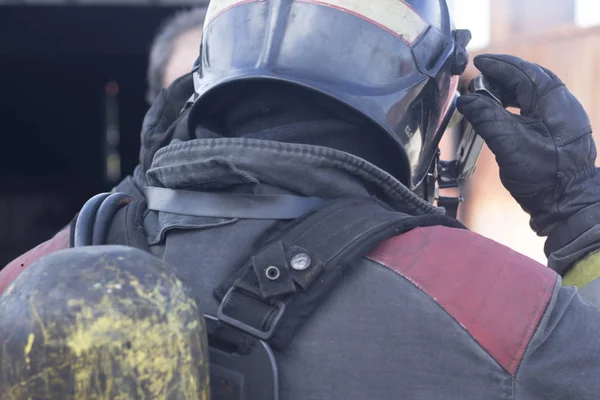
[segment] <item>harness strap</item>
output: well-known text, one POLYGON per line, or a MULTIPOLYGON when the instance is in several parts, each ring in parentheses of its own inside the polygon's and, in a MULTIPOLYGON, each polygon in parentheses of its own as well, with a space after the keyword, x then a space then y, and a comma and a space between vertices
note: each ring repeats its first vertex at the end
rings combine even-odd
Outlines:
POLYGON ((258 219, 282 220, 298 218, 323 204, 326 200, 315 197, 307 197, 291 195, 270 195, 235 193, 215 193, 190 191, 153 187, 145 187, 143 190, 149 210, 192 216, 231 218, 258 219))
POLYGON ((283 348, 289 345, 295 333, 309 317, 325 295, 331 291, 345 272, 384 240, 419 226, 443 225, 464 228, 458 221, 444 216, 433 216, 415 217, 394 211, 388 207, 372 199, 333 200, 293 224, 280 236, 271 240, 239 270, 220 285, 214 294, 221 303, 217 316, 220 320, 252 335, 267 341, 274 347, 283 348))
POLYGON ((281 349, 289 345, 298 329, 305 323, 326 295, 330 293, 346 272, 384 240, 420 226, 442 225, 464 229, 463 225, 454 219, 441 215, 415 217, 395 211, 374 199, 350 199, 326 201, 321 199, 274 195, 227 195, 179 191, 157 188, 146 188, 145 192, 149 205, 144 201, 132 201, 122 194, 102 194, 94 197, 86 204, 74 222, 72 244, 76 246, 107 243, 128 245, 149 251, 143 229, 143 217, 148 209, 191 215, 249 218, 294 219, 283 226, 283 230, 264 240, 265 245, 256 252, 253 257, 215 290, 215 295, 220 302, 216 320, 206 315, 210 350, 213 393, 222 395, 226 392, 231 399, 261 398, 266 400, 278 398, 277 369, 269 345, 281 349))

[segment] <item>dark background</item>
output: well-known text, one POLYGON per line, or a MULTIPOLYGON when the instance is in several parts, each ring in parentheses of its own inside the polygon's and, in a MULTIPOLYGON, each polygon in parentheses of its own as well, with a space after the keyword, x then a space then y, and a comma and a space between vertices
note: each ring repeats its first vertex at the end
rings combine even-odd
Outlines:
POLYGON ((88 6, 84 7, 50 6, 0 6, 0 141, 2 148, 0 160, 0 266, 49 237, 65 226, 88 198, 99 192, 110 190, 114 184, 104 178, 105 85, 112 80, 118 82, 121 168, 123 176, 129 174, 137 162, 141 122, 148 106, 145 102, 147 56, 154 35, 161 21, 177 9, 173 7, 130 7, 88 6))

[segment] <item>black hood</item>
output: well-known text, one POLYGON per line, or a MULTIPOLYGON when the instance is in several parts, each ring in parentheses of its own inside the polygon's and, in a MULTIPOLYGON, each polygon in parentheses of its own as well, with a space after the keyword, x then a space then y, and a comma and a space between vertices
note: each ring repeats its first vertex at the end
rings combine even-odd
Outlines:
POLYGON ((238 137, 314 145, 332 148, 363 158, 394 176, 400 175, 400 164, 394 161, 395 150, 383 132, 372 133, 378 128, 367 120, 346 109, 304 89, 275 82, 241 82, 222 91, 222 96, 214 98, 210 106, 194 117, 194 126, 188 125, 189 110, 181 111, 193 92, 193 81, 191 75, 186 75, 173 83, 169 89, 163 91, 148 112, 143 124, 140 160, 144 172, 148 170, 157 151, 175 139, 183 141, 206 138, 238 137))

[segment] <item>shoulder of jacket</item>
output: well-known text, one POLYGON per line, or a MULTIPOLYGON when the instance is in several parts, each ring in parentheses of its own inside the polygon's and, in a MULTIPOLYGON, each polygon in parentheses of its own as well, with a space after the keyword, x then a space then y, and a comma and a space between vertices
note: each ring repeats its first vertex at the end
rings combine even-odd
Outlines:
POLYGON ((510 374, 514 375, 557 287, 558 275, 550 269, 498 243, 470 231, 439 226, 416 228, 406 233, 387 240, 366 257, 382 265, 406 279, 437 302, 458 323, 510 374))
POLYGON ((24 270, 36 261, 42 257, 57 251, 69 248, 70 244, 70 229, 66 228, 47 241, 39 245, 18 257, 5 266, 0 272, 0 294, 4 291, 9 284, 24 270))

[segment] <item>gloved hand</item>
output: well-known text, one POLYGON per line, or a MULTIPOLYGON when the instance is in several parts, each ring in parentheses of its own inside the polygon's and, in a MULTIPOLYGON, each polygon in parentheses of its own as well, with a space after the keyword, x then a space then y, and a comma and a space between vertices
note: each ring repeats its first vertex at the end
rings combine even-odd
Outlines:
POLYGON ((473 126, 475 130, 485 141, 496 157, 500 170, 500 177, 504 186, 531 217, 530 224, 533 230, 541 236, 550 235, 545 250, 548 255, 568 244, 594 225, 600 224, 600 177, 595 166, 596 150, 589 119, 583 107, 557 76, 547 69, 512 56, 504 55, 481 55, 474 59, 475 66, 486 76, 500 84, 516 102, 521 111, 520 115, 512 114, 490 98, 479 94, 467 94, 459 98, 458 109, 473 126))

